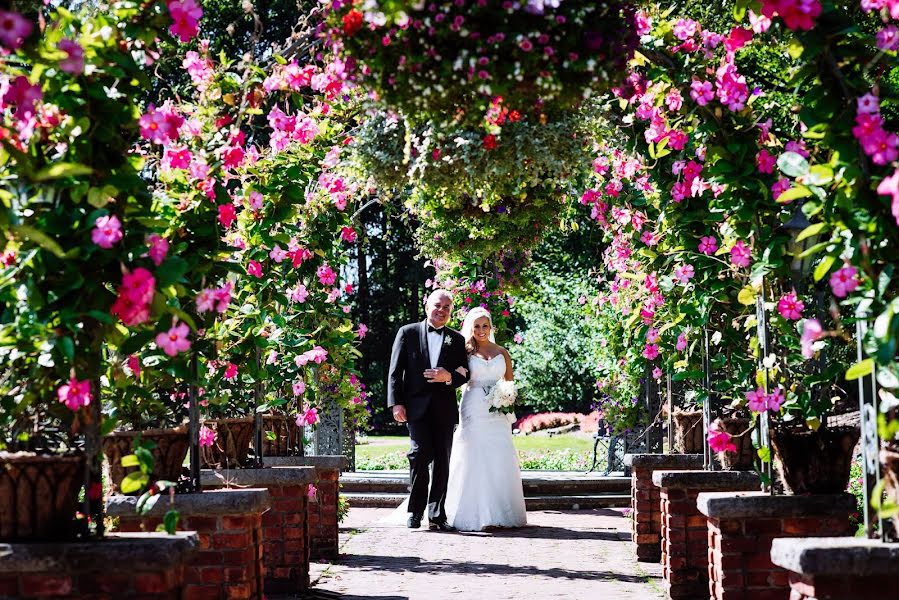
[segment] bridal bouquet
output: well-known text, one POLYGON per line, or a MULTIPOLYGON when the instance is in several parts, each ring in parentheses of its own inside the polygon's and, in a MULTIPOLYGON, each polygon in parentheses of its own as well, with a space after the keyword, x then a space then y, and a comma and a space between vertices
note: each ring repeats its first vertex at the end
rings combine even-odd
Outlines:
POLYGON ((489 406, 489 410, 493 412, 512 413, 514 409, 514 404, 517 398, 517 390, 513 381, 501 380, 491 387, 487 393, 486 400, 489 406))

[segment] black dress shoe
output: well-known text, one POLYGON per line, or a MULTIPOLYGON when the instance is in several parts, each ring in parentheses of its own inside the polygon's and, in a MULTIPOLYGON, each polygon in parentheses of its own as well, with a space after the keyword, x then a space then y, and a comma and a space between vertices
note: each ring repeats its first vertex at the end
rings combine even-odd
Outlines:
POLYGON ((407 521, 407 527, 409 528, 416 529, 420 528, 422 520, 422 515, 410 514, 410 515, 407 521))
POLYGON ((458 530, 444 521, 442 522, 429 522, 429 530, 438 530, 442 532, 455 532, 458 530))

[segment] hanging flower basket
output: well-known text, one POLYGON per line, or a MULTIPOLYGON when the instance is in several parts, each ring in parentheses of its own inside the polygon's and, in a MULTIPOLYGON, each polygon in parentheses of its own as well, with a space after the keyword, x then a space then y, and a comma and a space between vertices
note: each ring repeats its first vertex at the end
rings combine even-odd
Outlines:
POLYGON ((492 99, 500 97, 507 108, 527 112, 545 107, 568 108, 611 87, 621 78, 638 42, 632 6, 615 0, 549 0, 464 2, 445 0, 431 2, 353 3, 332 1, 326 4, 326 25, 322 35, 335 53, 344 59, 352 77, 375 92, 383 105, 421 121, 430 120, 478 123, 483 119, 492 99))
POLYGON ((81 455, 48 456, 25 452, 14 453, 0 452, 0 542, 51 540, 66 540, 73 536, 73 523, 78 504, 78 495, 84 483, 85 457, 81 455))
POLYGON ((704 444, 702 419, 703 415, 702 411, 686 411, 676 408, 672 416, 674 425, 674 446, 675 452, 682 454, 693 454, 702 453, 704 444))
POLYGON ((772 432, 771 438, 774 456, 774 463, 788 493, 793 494, 831 494, 844 492, 848 485, 853 454, 860 436, 860 431, 858 427, 845 426, 829 428, 823 427, 816 431, 804 430, 777 429, 772 432))
POLYGON ((209 468, 235 468, 245 466, 254 431, 254 417, 241 417, 206 420, 203 424, 216 432, 216 438, 212 446, 201 446, 201 461, 203 466, 209 468))
POLYGON ((162 429, 152 429, 140 432, 132 431, 122 431, 114 432, 104 437, 102 443, 103 452, 108 462, 110 478, 115 492, 120 493, 121 483, 128 474, 139 469, 136 467, 122 467, 121 462, 122 457, 133 453, 134 438, 140 433, 142 440, 151 441, 157 445, 151 450, 154 460, 154 469, 150 476, 150 481, 164 480, 169 481, 178 481, 182 473, 184 460, 189 449, 189 436, 187 424, 176 428, 162 429))
POLYGON ((722 424, 722 430, 730 434, 736 447, 736 452, 717 452, 717 458, 722 469, 730 471, 743 471, 754 470, 756 453, 751 440, 751 436, 746 432, 751 422, 749 418, 725 418, 720 420, 722 424))

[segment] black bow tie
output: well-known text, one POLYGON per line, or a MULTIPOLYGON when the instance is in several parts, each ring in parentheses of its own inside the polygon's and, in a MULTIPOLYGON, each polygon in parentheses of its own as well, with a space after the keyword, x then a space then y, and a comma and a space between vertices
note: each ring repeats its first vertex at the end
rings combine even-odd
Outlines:
POLYGON ((444 331, 444 327, 436 328, 430 325, 428 327, 428 332, 434 332, 439 334, 443 334, 444 331))

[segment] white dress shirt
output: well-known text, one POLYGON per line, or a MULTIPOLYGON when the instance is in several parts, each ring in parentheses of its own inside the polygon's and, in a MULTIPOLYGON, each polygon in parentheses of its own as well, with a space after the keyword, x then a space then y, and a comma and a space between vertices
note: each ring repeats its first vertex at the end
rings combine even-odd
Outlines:
POLYGON ((428 346, 430 362, 430 366, 432 369, 436 368, 442 347, 445 331, 440 333, 429 331, 427 335, 428 346))

